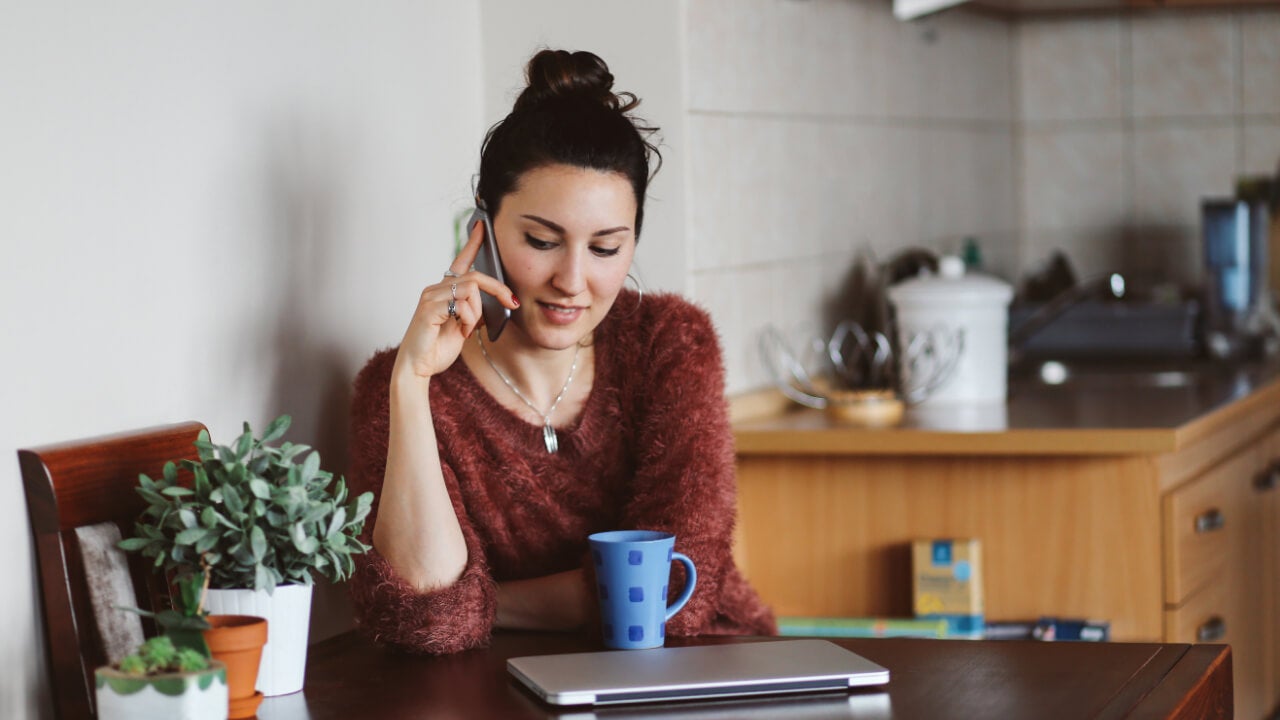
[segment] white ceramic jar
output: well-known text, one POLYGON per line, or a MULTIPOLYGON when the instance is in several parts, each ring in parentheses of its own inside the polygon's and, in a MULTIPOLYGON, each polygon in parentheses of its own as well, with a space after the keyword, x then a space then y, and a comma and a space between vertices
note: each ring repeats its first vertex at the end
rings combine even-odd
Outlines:
POLYGON ((1013 292, 1011 285, 992 277, 979 274, 966 274, 964 264, 957 256, 941 258, 938 275, 921 275, 888 288, 887 295, 895 310, 900 353, 904 354, 920 333, 953 334, 960 339, 960 346, 954 369, 918 403, 922 406, 936 406, 961 403, 1003 403, 1006 397, 1007 375, 1007 338, 1008 308, 1013 292))

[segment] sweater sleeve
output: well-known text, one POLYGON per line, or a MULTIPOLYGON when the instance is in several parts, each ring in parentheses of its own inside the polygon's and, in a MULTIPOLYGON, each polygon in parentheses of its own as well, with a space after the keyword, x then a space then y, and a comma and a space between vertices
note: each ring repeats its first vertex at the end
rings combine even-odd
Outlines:
MULTIPOLYGON (((706 313, 680 300, 657 312, 638 406, 635 449, 636 465, 631 498, 622 515, 622 528, 662 530, 676 534, 675 549, 691 557, 697 570, 697 588, 688 603, 667 625, 667 632, 676 635, 704 634, 734 628, 739 632, 774 633, 772 615, 738 573, 731 552, 736 509, 735 453, 724 392, 724 373, 717 336, 706 313)), ((674 564, 671 583, 673 594, 684 587, 684 566, 674 564)))
MULTIPOLYGON (((452 469, 445 463, 443 468, 446 485, 468 549, 467 565, 458 580, 448 587, 422 593, 409 584, 375 548, 356 556, 356 569, 351 578, 351 593, 358 626, 376 641, 408 652, 442 654, 487 645, 496 613, 496 587, 485 561, 482 544, 472 528, 452 469)), ((370 546, 380 500, 386 464, 389 433, 389 382, 394 350, 375 357, 358 376, 355 384, 351 417, 351 485, 361 491, 372 490, 375 494, 374 504, 361 539, 370 546)))

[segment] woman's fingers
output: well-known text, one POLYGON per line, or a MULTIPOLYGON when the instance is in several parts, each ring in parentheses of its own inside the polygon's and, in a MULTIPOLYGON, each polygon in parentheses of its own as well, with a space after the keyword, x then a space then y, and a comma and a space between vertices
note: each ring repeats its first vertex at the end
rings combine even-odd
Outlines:
POLYGON ((469 272, 477 257, 486 234, 485 225, 488 219, 476 222, 471 226, 467 242, 451 264, 449 270, 456 276, 461 276, 469 272))

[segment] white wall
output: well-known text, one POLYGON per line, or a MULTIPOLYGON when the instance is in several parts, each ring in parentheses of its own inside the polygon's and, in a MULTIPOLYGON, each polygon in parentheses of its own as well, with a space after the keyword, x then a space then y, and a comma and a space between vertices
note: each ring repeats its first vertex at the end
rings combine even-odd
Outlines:
POLYGON ((372 350, 398 342, 421 285, 436 280, 450 259, 452 214, 466 206, 482 131, 478 2, 449 1, 164 3, 124 0, 108 3, 7 2, 0 25, 0 318, 0 454, 0 576, 6 578, 0 601, 0 718, 35 717, 44 705, 29 533, 15 448, 186 419, 204 420, 217 438, 232 438, 244 419, 260 426, 282 410, 296 417, 292 439, 317 445, 332 468, 343 469, 349 380, 372 350))
POLYGON ((524 83, 523 70, 528 59, 540 48, 592 51, 604 59, 615 78, 614 91, 633 91, 642 101, 635 113, 653 125, 660 125, 664 166, 650 186, 644 225, 635 263, 646 289, 686 291, 685 180, 683 163, 688 154, 684 124, 684 74, 683 3, 679 0, 538 0, 481 0, 481 31, 484 62, 484 114, 486 127, 505 117, 524 83))

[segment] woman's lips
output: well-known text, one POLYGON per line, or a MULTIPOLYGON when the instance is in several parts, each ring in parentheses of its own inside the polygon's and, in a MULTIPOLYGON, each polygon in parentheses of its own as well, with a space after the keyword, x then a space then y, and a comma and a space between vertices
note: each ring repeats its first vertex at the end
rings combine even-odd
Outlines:
POLYGON ((583 307, 554 305, 547 303, 539 302, 538 305, 544 317, 551 323, 557 325, 567 325, 572 323, 580 317, 584 311, 583 307))

